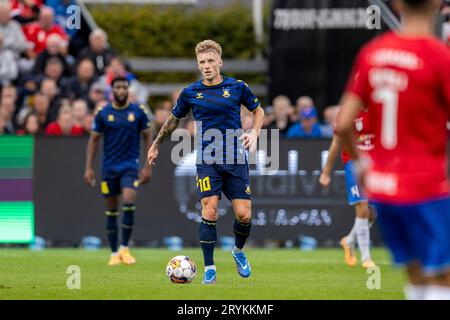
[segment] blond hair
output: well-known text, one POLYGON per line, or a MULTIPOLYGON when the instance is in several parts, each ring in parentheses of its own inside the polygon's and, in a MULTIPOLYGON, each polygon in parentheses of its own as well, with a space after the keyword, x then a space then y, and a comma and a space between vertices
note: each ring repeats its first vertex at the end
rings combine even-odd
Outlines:
POLYGON ((196 55, 210 51, 214 51, 216 53, 220 56, 222 56, 222 48, 220 44, 212 40, 205 40, 203 41, 202 41, 196 45, 195 50, 196 55))

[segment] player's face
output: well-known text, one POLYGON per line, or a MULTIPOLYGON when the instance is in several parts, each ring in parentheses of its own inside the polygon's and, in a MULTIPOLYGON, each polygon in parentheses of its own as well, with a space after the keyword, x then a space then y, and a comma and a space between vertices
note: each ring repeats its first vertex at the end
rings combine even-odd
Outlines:
POLYGON ((117 104, 122 105, 126 103, 128 99, 128 83, 125 81, 117 81, 116 83, 115 81, 113 88, 112 87, 114 99, 117 104))
POLYGON ((222 66, 222 61, 219 55, 213 51, 209 51, 207 52, 198 54, 197 57, 198 66, 203 78, 208 81, 213 81, 217 79, 220 75, 220 69, 222 66))

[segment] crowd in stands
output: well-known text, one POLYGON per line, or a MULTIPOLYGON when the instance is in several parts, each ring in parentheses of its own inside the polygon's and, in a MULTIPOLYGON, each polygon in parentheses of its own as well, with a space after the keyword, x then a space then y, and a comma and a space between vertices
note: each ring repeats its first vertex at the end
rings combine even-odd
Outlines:
POLYGON ((291 101, 287 96, 279 95, 273 99, 272 106, 266 108, 265 117, 263 128, 269 130, 278 128, 280 137, 289 139, 296 138, 308 139, 315 138, 331 138, 333 135, 333 126, 340 106, 330 106, 325 109, 323 115, 323 122, 319 122, 319 115, 312 98, 307 96, 302 96, 297 99, 296 104, 292 106, 291 101))
MULTIPOLYGON (((112 99, 111 82, 116 76, 123 76, 130 80, 129 102, 147 104, 148 92, 139 82, 124 61, 108 46, 107 35, 102 29, 95 29, 90 33, 88 46, 81 46, 76 29, 71 28, 65 23, 68 6, 75 4, 75 0, 0 0, 0 134, 39 134, 57 136, 79 136, 90 132, 95 110, 109 103, 112 99)), ((330 106, 324 110, 322 123, 320 123, 317 109, 311 97, 301 96, 293 106, 288 97, 281 95, 275 98, 266 110, 264 129, 279 129, 281 138, 330 138, 333 134, 333 125, 339 106, 330 106)), ((165 120, 169 117, 181 90, 175 90, 170 98, 157 104, 150 113, 152 117, 154 133, 158 132, 165 120)), ((191 114, 182 124, 191 136, 195 136, 195 124, 191 114)), ((252 116, 243 107, 242 118, 243 129, 252 128, 252 116)), ((450 42, 450 23, 447 18, 442 37, 450 42)), ((443 12, 450 16, 450 1, 446 1, 443 12)))
POLYGON ((89 45, 81 47, 76 28, 69 28, 65 22, 68 6, 75 4, 75 0, 34 0, 0 0, 0 134, 40 134, 56 136, 66 135, 75 136, 89 134, 95 110, 111 101, 111 80, 117 76, 124 76, 131 81, 129 101, 143 104, 147 103, 148 93, 131 72, 124 61, 108 46, 106 33, 101 29, 93 30, 89 36, 89 45))

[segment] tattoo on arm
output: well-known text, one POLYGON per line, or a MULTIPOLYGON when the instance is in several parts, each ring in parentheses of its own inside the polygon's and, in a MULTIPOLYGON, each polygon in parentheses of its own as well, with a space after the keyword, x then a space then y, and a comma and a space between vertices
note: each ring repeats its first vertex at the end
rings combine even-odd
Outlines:
POLYGON ((167 137, 171 135, 174 130, 178 127, 180 120, 171 115, 166 121, 160 131, 157 137, 154 142, 155 145, 159 146, 167 137))

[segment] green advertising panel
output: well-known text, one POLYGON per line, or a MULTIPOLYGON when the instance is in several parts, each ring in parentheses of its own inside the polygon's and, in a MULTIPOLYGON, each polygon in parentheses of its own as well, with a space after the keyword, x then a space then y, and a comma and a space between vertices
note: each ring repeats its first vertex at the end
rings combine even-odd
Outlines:
POLYGON ((34 138, 30 136, 0 136, 0 243, 28 243, 32 241, 34 237, 34 208, 32 192, 33 177, 32 174, 34 142, 34 138))

